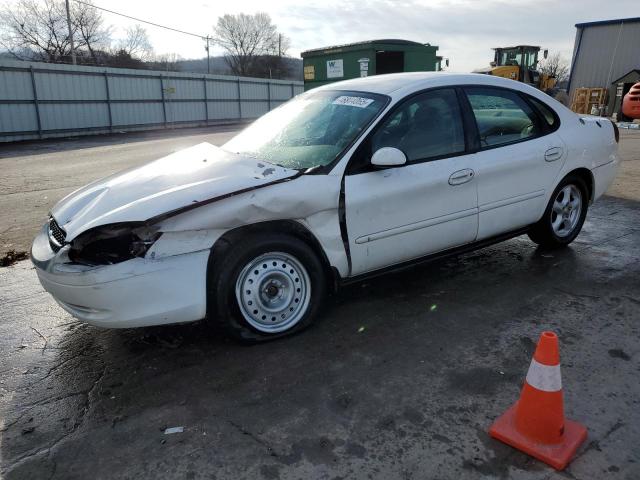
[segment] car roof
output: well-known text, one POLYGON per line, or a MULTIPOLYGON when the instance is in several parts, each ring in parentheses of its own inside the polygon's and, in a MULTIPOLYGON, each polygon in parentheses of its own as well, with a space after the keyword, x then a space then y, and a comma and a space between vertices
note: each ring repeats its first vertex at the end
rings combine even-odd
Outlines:
POLYGON ((350 90, 390 95, 401 90, 405 93, 412 90, 419 90, 431 87, 451 85, 469 85, 467 84, 501 86, 514 89, 521 89, 522 83, 512 80, 484 74, 472 73, 467 74, 461 73, 439 72, 406 72, 402 73, 385 74, 366 77, 330 83, 313 90, 350 90))
POLYGON ((390 96, 394 102, 399 101, 406 96, 416 92, 430 88, 450 86, 473 85, 500 87, 523 92, 552 107, 562 120, 576 117, 573 112, 556 100, 540 90, 534 87, 521 82, 496 76, 478 73, 423 72, 408 72, 378 75, 336 82, 312 89, 308 92, 339 90, 346 90, 382 94, 390 96))

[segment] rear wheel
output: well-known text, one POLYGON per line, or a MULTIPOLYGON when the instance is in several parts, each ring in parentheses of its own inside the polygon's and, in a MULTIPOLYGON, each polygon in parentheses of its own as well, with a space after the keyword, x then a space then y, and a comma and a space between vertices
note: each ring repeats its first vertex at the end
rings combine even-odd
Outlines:
POLYGON ((546 248, 559 248, 570 244, 579 235, 587 213, 589 196, 587 187, 582 179, 576 176, 567 176, 558 186, 552 195, 548 205, 542 218, 529 232, 529 236, 533 241, 546 248))
POLYGON ((311 324, 318 311, 326 293, 326 284, 323 267, 313 250, 304 242, 295 237, 279 234, 264 234, 244 238, 238 243, 229 246, 224 255, 214 259, 212 285, 215 289, 209 296, 216 308, 213 313, 229 334, 238 340, 253 343, 275 338, 299 331, 311 324))

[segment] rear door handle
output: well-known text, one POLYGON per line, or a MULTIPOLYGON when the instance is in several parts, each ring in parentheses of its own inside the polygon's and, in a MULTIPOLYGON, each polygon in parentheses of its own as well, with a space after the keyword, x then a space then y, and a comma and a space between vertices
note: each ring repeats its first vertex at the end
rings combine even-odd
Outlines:
POLYGON ((471 169, 462 169, 451 174, 448 183, 453 186, 463 184, 473 179, 475 172, 471 169))
POLYGON ((563 154, 563 151, 561 147, 550 147, 545 153, 545 161, 550 162, 555 161, 561 158, 563 154))

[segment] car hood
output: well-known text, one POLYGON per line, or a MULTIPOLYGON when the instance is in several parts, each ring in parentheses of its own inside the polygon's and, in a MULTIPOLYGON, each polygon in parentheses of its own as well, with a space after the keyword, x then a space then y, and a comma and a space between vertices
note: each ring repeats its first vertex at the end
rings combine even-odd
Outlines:
POLYGON ((207 142, 175 153, 137 168, 122 172, 90 184, 72 193, 63 199, 52 209, 51 214, 65 231, 68 242, 79 234, 96 226, 121 222, 144 221, 190 208, 247 189, 258 188, 299 175, 298 171, 277 166, 269 163, 227 152, 207 142))

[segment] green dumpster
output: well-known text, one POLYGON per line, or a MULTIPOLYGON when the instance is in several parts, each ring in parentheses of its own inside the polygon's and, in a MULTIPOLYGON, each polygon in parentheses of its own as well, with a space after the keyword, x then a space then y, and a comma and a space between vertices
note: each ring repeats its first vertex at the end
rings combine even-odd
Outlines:
POLYGON ((337 81, 379 74, 402 72, 427 71, 440 71, 442 57, 437 55, 438 47, 433 45, 404 40, 392 39, 382 39, 309 50, 302 52, 305 90, 337 81))

